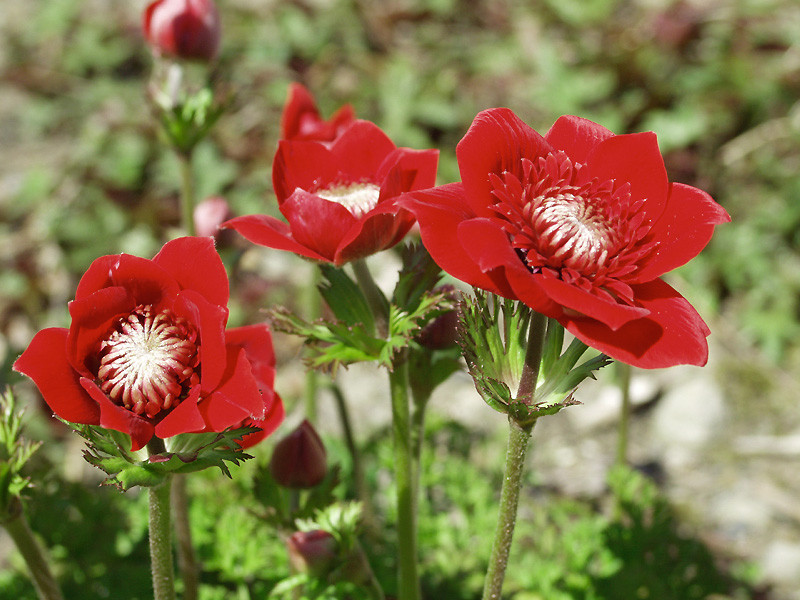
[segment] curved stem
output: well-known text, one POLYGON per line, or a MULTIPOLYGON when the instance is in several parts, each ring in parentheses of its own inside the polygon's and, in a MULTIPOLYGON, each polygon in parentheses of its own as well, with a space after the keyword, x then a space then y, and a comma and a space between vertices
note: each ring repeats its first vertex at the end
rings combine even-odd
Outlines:
POLYGON ((504 476, 497 525, 484 587, 483 600, 500 600, 514 531, 524 463, 528 444, 535 421, 526 425, 521 425, 509 417, 509 436, 504 476))
POLYGON ((184 588, 182 600, 196 600, 198 596, 199 578, 200 570, 193 547, 189 516, 189 501, 186 486, 186 475, 177 475, 174 480, 172 492, 173 510, 175 522, 175 534, 177 539, 178 559, 178 564, 184 588))
POLYGON ((194 236, 195 234, 194 216, 195 200, 195 193, 192 169, 192 156, 191 151, 185 153, 176 150, 176 155, 179 161, 181 181, 181 203, 182 225, 187 235, 194 236))
POLYGON ((367 487, 361 456, 353 433, 351 421, 345 397, 338 385, 331 383, 330 388, 334 398, 345 439, 351 457, 353 472, 353 478, 357 496, 362 505, 362 520, 367 531, 373 531, 376 527, 374 510, 370 493, 367 487))
POLYGON ((403 350, 394 358, 392 370, 389 375, 392 405, 395 460, 395 477, 397 489, 397 501, 398 521, 397 525, 398 541, 398 600, 420 600, 421 594, 417 564, 417 543, 416 508, 413 461, 411 443, 407 351, 403 350))
POLYGON ((56 580, 52 573, 44 551, 36 539, 25 517, 21 501, 17 498, 12 498, 9 512, 12 516, 7 520, 0 522, 5 527, 29 569, 38 597, 42 600, 63 600, 63 596, 56 580))

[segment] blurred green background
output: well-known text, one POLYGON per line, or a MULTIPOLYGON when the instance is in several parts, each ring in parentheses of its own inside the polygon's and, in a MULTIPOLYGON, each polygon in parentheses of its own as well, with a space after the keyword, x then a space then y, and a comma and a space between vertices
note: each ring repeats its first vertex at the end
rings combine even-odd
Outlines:
MULTIPOLYGON (((315 94, 324 116, 349 101, 359 116, 377 122, 398 145, 441 149, 439 184, 458 180, 454 148, 479 110, 506 105, 541 132, 563 113, 593 119, 618 133, 656 131, 671 178, 706 190, 731 213, 733 223, 720 227, 708 248, 672 280, 708 318, 716 346, 726 349, 720 363, 728 393, 746 418, 772 411, 779 423, 766 431, 789 431, 800 425, 794 374, 800 369, 800 176, 800 5, 793 0, 616 1, 612 0, 310 0, 304 1, 218 0, 223 23, 223 44, 214 77, 218 91, 231 97, 231 108, 197 150, 195 167, 199 196, 224 195, 236 214, 276 213, 270 173, 288 82, 301 81, 315 94)), ((96 256, 121 252, 151 257, 179 228, 177 163, 159 140, 145 94, 153 60, 139 30, 144 1, 84 0, 30 0, 2 3, 0 23, 0 384, 12 383, 33 393, 9 367, 39 328, 68 324, 67 304, 82 273, 96 256)), ((285 268, 265 277, 263 268, 240 260, 232 277, 234 322, 258 318, 258 308, 294 297, 285 268)), ((579 523, 590 544, 606 544, 591 509, 568 505, 564 523, 579 523)), ((142 525, 134 523, 127 534, 116 534, 116 551, 130 557, 141 551, 142 525)), ((572 580, 569 597, 616 598, 598 585, 572 580)), ((80 502, 130 507, 130 497, 94 496, 77 485, 80 502)), ((427 590, 447 590, 446 571, 430 556, 427 590)), ((216 597, 263 598, 262 588, 229 586, 216 597)), ((279 361, 296 362, 296 344, 278 348, 279 361)), ((464 469, 475 457, 455 454, 452 469, 464 469)), ((521 573, 530 572, 519 565, 516 588, 534 590, 521 573)), ((468 583, 465 592, 442 591, 441 598, 471 597, 468 583)), ((36 436, 53 436, 43 421, 34 423, 36 436)), ((235 565, 217 565, 224 577, 235 577, 235 565)), ((562 598, 547 591, 514 598, 562 598)), ((65 569, 69 568, 69 545, 60 539, 65 569)), ((47 506, 55 490, 43 487, 40 500, 47 506)), ((238 240, 225 259, 248 248, 238 240)), ((707 595, 654 595, 658 598, 699 598, 707 595)), ((248 565, 244 579, 263 565, 248 565)), ((455 548, 467 539, 449 539, 455 548)))

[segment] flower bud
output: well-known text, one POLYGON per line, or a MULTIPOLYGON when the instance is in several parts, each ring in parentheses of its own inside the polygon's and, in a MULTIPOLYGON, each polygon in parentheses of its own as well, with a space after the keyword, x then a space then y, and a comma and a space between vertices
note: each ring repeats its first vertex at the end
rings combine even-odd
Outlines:
MULTIPOLYGON (((422 346, 430 350, 444 350, 453 347, 457 342, 457 334, 458 316, 456 310, 449 310, 434 319, 423 328, 417 336, 417 342, 422 346)), ((450 300, 455 300, 457 293, 456 288, 451 285, 443 285, 433 291, 435 292, 442 293, 450 300)))
POLYGON ((302 489, 314 487, 323 480, 327 472, 326 450, 322 441, 313 426, 305 419, 296 429, 277 444, 273 452, 270 463, 270 472, 277 483, 285 487, 302 489))
POLYGON ((234 216, 226 200, 221 197, 210 197, 201 202, 195 207, 193 215, 196 235, 203 237, 214 237, 217 242, 220 243, 220 237, 230 232, 226 230, 220 230, 219 226, 227 220, 234 216))
POLYGON ((287 546, 290 563, 295 571, 302 573, 306 573, 317 576, 325 575, 331 568, 337 556, 337 542, 331 534, 323 530, 315 530, 306 532, 298 531, 291 535, 287 541, 287 546))
POLYGON ((216 56, 220 42, 221 30, 219 15, 213 0, 155 0, 148 5, 143 16, 143 28, 145 37, 155 53, 167 55, 186 60, 210 61, 216 56))

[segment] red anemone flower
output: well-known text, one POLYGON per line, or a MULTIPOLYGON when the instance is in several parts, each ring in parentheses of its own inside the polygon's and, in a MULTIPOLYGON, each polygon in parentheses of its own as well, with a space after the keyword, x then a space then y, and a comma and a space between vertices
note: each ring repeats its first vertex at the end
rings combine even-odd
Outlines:
POLYGON ((143 15, 143 29, 145 37, 155 52, 188 60, 211 61, 216 55, 220 44, 221 30, 220 20, 217 8, 212 0, 155 0, 148 5, 143 15))
POLYGON ((185 237, 167 243, 152 261, 124 254, 101 257, 93 262, 81 279, 70 307, 71 327, 42 329, 14 365, 14 369, 32 378, 53 412, 66 421, 103 427, 130 434, 133 451, 144 447, 153 437, 168 438, 182 433, 217 432, 256 420, 273 420, 283 413, 279 397, 273 392, 274 358, 270 333, 265 325, 224 330, 228 315, 228 278, 211 238, 185 237))
POLYGON ((411 194, 400 202, 416 215, 425 247, 446 272, 472 285, 517 300, 558 321, 580 340, 616 359, 647 369, 682 364, 706 364, 708 328, 692 306, 659 276, 689 261, 709 242, 715 225, 731 220, 725 210, 701 190, 679 183, 669 183, 654 133, 618 135, 590 121, 570 116, 561 117, 543 138, 508 109, 500 108, 480 112, 456 150, 463 181, 411 194))
POLYGON ((287 100, 283 110, 281 121, 281 139, 327 142, 332 142, 348 127, 355 121, 355 115, 352 106, 348 104, 337 110, 329 120, 322 119, 313 97, 305 87, 298 83, 292 83, 289 88, 287 100))
POLYGON ((330 145, 317 142, 281 140, 273 165, 273 184, 281 213, 288 219, 288 224, 270 216, 251 215, 235 218, 222 225, 234 229, 250 241, 264 246, 290 251, 308 258, 341 266, 347 262, 363 258, 396 245, 415 223, 412 214, 396 205, 395 199, 405 192, 423 189, 434 185, 439 151, 398 148, 377 126, 367 121, 357 120, 330 145))

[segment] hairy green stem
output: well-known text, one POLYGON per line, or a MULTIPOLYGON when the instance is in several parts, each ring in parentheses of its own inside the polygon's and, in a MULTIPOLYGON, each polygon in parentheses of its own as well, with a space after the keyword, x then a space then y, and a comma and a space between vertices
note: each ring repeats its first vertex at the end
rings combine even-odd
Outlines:
POLYGON ((189 517, 189 501, 186 486, 186 475, 177 475, 174 480, 172 490, 173 511, 175 522, 175 533, 177 541, 178 557, 178 564, 183 584, 182 600, 196 600, 198 595, 200 568, 195 555, 192 539, 189 517))
MULTIPOLYGON (((514 532, 525 458, 530 438, 536 419, 521 423, 509 416, 509 437, 497 525, 485 581, 483 600, 500 600, 514 532)), ((533 404, 544 346, 547 318, 538 312, 533 312, 529 330, 525 361, 516 398, 529 405, 533 404)))
POLYGON ((191 151, 185 152, 176 151, 176 155, 179 163, 181 180, 181 204, 182 226, 187 235, 191 236, 195 235, 194 213, 195 203, 195 192, 192 168, 192 155, 191 151))
POLYGON ((504 477, 501 494, 498 520, 486 577, 482 600, 500 600, 515 526, 525 458, 534 423, 521 425, 509 417, 509 435, 504 477))
POLYGON ((22 504, 19 497, 11 498, 11 505, 8 512, 10 516, 7 520, 0 521, 11 537, 29 569, 38 597, 42 600, 63 600, 63 596, 56 580, 50 568, 45 552, 37 541, 27 521, 22 504))
MULTIPOLYGON (((318 290, 318 285, 320 281, 320 270, 315 268, 312 272, 311 280, 304 289, 305 303, 308 320, 312 322, 317 320, 322 313, 322 297, 318 290)), ((319 387, 319 374, 313 369, 306 370, 306 383, 304 391, 305 416, 310 422, 315 423, 317 418, 317 399, 319 387)))
MULTIPOLYGON (((161 484, 149 488, 149 542, 151 562, 151 569, 154 592, 154 600, 176 600, 172 548, 172 533, 170 513, 172 476, 168 475, 161 484)), ((153 437, 147 446, 149 455, 160 454, 166 452, 164 442, 159 438, 153 437)))
POLYGON ((398 600, 420 600, 421 596, 417 560, 417 534, 413 455, 411 444, 407 351, 403 350, 394 358, 392 370, 389 375, 393 418, 395 477, 397 489, 397 501, 398 521, 397 525, 398 543, 398 600))
POLYGON ((154 592, 154 600, 175 600, 175 594, 170 515, 170 503, 171 479, 169 475, 164 482, 156 486, 149 488, 149 541, 151 560, 151 568, 154 592))

